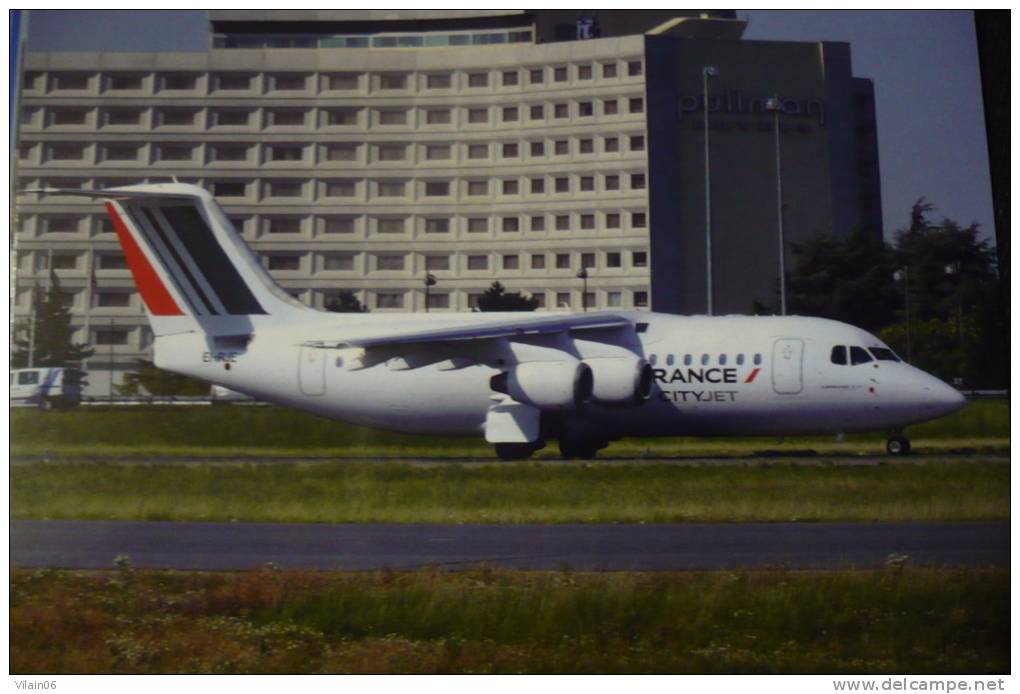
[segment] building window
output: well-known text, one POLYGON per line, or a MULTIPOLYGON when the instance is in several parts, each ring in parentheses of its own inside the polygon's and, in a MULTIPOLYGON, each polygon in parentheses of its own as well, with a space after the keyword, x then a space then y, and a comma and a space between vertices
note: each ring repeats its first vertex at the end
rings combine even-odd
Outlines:
POLYGON ((519 155, 519 145, 516 143, 504 143, 502 146, 502 158, 517 158, 519 155))
POLYGON ((301 161, 303 157, 303 147, 295 145, 270 145, 270 161, 301 161))
POLYGON ((407 121, 407 111, 404 109, 381 109, 378 111, 379 125, 405 125, 407 121))
POLYGON ((330 161, 353 161, 357 159, 357 145, 353 144, 335 144, 326 146, 325 153, 325 160, 330 161))
POLYGON ((197 76, 186 74, 168 74, 162 76, 162 89, 169 91, 187 91, 194 90, 197 85, 197 76))
POLYGON ((569 308, 571 303, 570 292, 556 292, 556 306, 559 308, 569 308))
POLYGON ((565 66, 562 66, 554 68, 554 82, 566 82, 568 78, 567 68, 565 66))
POLYGON ((95 344, 98 346, 123 346, 128 344, 128 330, 108 329, 98 329, 94 331, 95 344))
POLYGON ((470 73, 468 77, 468 86, 471 88, 482 88, 488 86, 488 73, 470 73))
POLYGON ((330 126, 358 126, 360 109, 354 108, 336 108, 325 111, 326 124, 330 126))
POLYGON ((272 234, 295 234, 301 232, 301 219, 297 217, 279 217, 268 219, 268 232, 272 234))
POLYGON ((51 123, 56 126, 73 125, 86 125, 88 111, 85 109, 53 109, 51 112, 51 123))
MULTIPOLYGON (((38 254, 36 258, 40 261, 38 270, 46 270, 50 269, 57 270, 73 270, 77 268, 77 260, 78 256, 74 254, 57 253, 52 255, 52 267, 46 267, 50 256, 38 254)), ((77 224, 75 227, 72 231, 77 231, 77 224)))
POLYGON ((554 189, 556 193, 570 193, 569 177, 558 177, 554 179, 555 188, 554 189))
POLYGON ((529 106, 529 116, 531 120, 541 120, 545 118, 544 109, 544 105, 539 104, 529 106))
POLYGON ((578 141, 579 153, 582 154, 589 154, 594 153, 594 140, 590 138, 585 138, 578 141))
POLYGON ((330 217, 325 219, 324 232, 330 234, 347 234, 354 233, 355 229, 355 219, 352 217, 330 217))
POLYGON ((356 195, 357 179, 330 179, 325 181, 325 197, 353 197, 356 195))
POLYGON ((300 256, 294 255, 271 255, 267 257, 269 271, 296 271, 300 270, 300 256))
POLYGON ((390 234, 400 234, 405 232, 405 218, 382 218, 377 220, 377 233, 390 234))
POLYGON ((430 255, 425 257, 425 269, 428 271, 446 271, 450 270, 450 260, 449 256, 434 256, 430 255))
POLYGON ((593 116, 594 110, 593 103, 589 101, 584 102, 578 102, 578 113, 579 117, 589 117, 593 116))
POLYGON ((593 230, 595 227, 595 215, 590 213, 580 215, 580 223, 581 229, 586 230, 593 230))
POLYGON ((106 145, 104 149, 103 158, 106 161, 136 161, 138 157, 139 146, 134 145, 106 145))
POLYGON ((604 186, 607 191, 612 191, 620 189, 620 179, 618 175, 606 175, 604 178, 604 186))
POLYGON ((285 181, 269 181, 265 183, 264 192, 265 196, 270 197, 301 197, 303 194, 303 182, 299 181, 283 180, 285 181))
POLYGON ((645 228, 647 225, 647 217, 646 213, 642 212, 634 212, 631 216, 631 226, 634 228, 645 228))
POLYGON ((89 88, 89 75, 81 73, 59 73, 52 76, 52 84, 54 90, 85 90, 89 88))
POLYGON ((488 218, 469 218, 468 221, 467 229, 469 233, 481 233, 488 232, 488 218))
POLYGON ((602 77, 608 79, 617 77, 617 67, 616 63, 602 63, 602 77))
POLYGON ((246 194, 246 183, 239 181, 223 182, 213 182, 213 195, 218 198, 225 197, 244 197, 246 194))
POLYGON ((606 268, 622 268, 622 257, 620 252, 606 252, 606 268))
POLYGON ((595 267, 595 253, 583 253, 581 256, 581 267, 584 269, 591 269, 595 267))
POLYGON ((643 251, 633 251, 632 254, 632 266, 638 268, 647 267, 647 252, 643 251))
POLYGON ((530 263, 531 269, 538 270, 545 269, 546 265, 546 259, 544 254, 532 254, 530 258, 530 263))
POLYGON ((569 105, 566 103, 558 103, 554 105, 554 118, 559 119, 569 118, 569 105))
POLYGON ((443 196, 448 196, 450 193, 450 185, 449 181, 425 181, 425 194, 428 197, 443 196))
POLYGON ((643 135, 635 135, 630 137, 630 151, 643 151, 645 148, 645 139, 643 135))
POLYGON ((195 119, 195 111, 184 109, 166 109, 157 112, 156 121, 158 125, 167 126, 181 126, 190 127, 194 125, 195 119))
POLYGON ((519 117, 519 112, 518 107, 504 107, 502 110, 502 118, 503 122, 514 122, 518 121, 519 117))
POLYGON ((603 114, 607 116, 617 115, 619 111, 618 108, 618 101, 613 99, 603 101, 603 114))
POLYGON ((567 253, 559 253, 555 255, 555 269, 570 269, 570 255, 567 253))
POLYGON ((436 74, 430 74, 426 76, 426 89, 450 89, 452 82, 450 73, 438 73, 436 74))
POLYGON ((407 73, 389 72, 391 73, 381 73, 379 76, 379 88, 382 90, 401 90, 406 88, 407 80, 407 73))
POLYGON ((638 308, 644 308, 648 307, 648 291, 635 291, 633 294, 633 305, 638 308))
POLYGON ((544 156, 544 142, 538 141, 530 143, 530 156, 535 157, 539 157, 544 156))
POLYGON ((479 196, 488 194, 488 181, 468 181, 467 185, 468 189, 467 192, 469 196, 479 196))
POLYGON ((381 271, 403 271, 405 268, 405 255, 380 255, 376 257, 376 270, 381 271))
POLYGON ((639 60, 633 60, 627 62, 628 72, 628 76, 634 77, 635 76, 641 76, 643 72, 642 66, 642 62, 639 60))
POLYGON ((482 123, 488 123, 488 109, 484 108, 472 108, 468 110, 468 122, 473 124, 482 123))
POLYGON ((554 143, 554 155, 565 155, 569 154, 569 140, 556 140, 554 143))
POLYGON ((630 98, 628 102, 629 106, 629 112, 633 114, 636 113, 643 113, 644 109, 643 102, 643 98, 637 97, 633 97, 635 98, 630 98))
POLYGON ((239 110, 222 110, 213 112, 213 124, 217 126, 248 126, 250 121, 250 112, 239 110))
POLYGON ((231 91, 246 90, 250 89, 251 81, 251 76, 247 75, 226 74, 216 76, 215 83, 218 90, 227 91, 231 91))
POLYGON ((502 232, 519 232, 519 219, 516 217, 502 217, 502 232))
POLYGON ((328 271, 352 271, 355 269, 354 256, 350 254, 328 254, 323 256, 323 270, 328 271))
POLYGON ((579 187, 582 192, 587 192, 594 191, 595 188, 594 183, 594 176, 583 176, 579 178, 579 187))
POLYGON ((359 86, 359 73, 334 73, 328 75, 326 81, 328 90, 356 90, 359 86))
POLYGON ((519 256, 515 254, 502 255, 502 270, 519 270, 519 256))
POLYGON ((570 215, 566 214, 561 215, 555 215, 555 229, 558 231, 568 231, 570 228, 570 215))
POLYGON ((447 218, 427 218, 425 221, 425 233, 448 233, 450 229, 450 220, 447 218))
POLYGON ((129 307, 132 294, 129 292, 108 292, 104 291, 98 293, 96 303, 97 307, 104 308, 124 308, 129 307))
POLYGON ((141 75, 125 74, 119 75, 110 75, 108 78, 108 88, 112 91, 119 91, 140 90, 143 86, 143 79, 141 75))
POLYGON ((519 77, 517 71, 503 71, 502 74, 502 86, 506 87, 513 86, 517 86, 519 82, 519 77))
POLYGON ((604 147, 604 151, 608 153, 614 153, 619 151, 619 139, 616 137, 606 137, 603 142, 604 147))
POLYGON ((450 109, 428 109, 426 112, 426 123, 430 125, 444 125, 452 123, 452 117, 450 109))
POLYGON ((530 181, 530 192, 533 194, 543 194, 545 190, 544 184, 545 182, 543 178, 531 178, 530 181))
POLYGON ((467 269, 473 271, 488 270, 488 256, 484 255, 469 255, 467 258, 467 269))
POLYGON ((619 213, 607 213, 605 216, 605 224, 606 228, 612 229, 616 229, 620 228, 620 224, 621 218, 619 213))
POLYGON ((546 226, 545 223, 545 217, 540 215, 535 215, 530 218, 530 227, 531 231, 536 232, 540 232, 545 231, 546 226))
POLYGON ((622 293, 618 291, 609 291, 606 295, 606 306, 612 308, 617 308, 622 306, 622 293))
POLYGON ((519 182, 514 179, 502 180, 502 195, 515 195, 519 194, 519 182))
POLYGON ((377 147, 377 159, 382 162, 391 161, 404 161, 406 158, 407 147, 403 144, 384 144, 377 147))
POLYGON ((540 84, 544 83, 544 68, 535 68, 529 70, 529 84, 540 84))
POLYGON ((301 91, 305 89, 306 85, 306 75, 295 73, 285 73, 270 76, 271 89, 279 91, 301 91))
POLYGON ((380 309, 401 309, 404 305, 404 295, 401 293, 394 293, 380 292, 375 295, 376 301, 376 307, 380 309))
POLYGON ((452 155, 452 150, 450 145, 427 145, 425 149, 425 154, 426 160, 449 160, 452 155))
POLYGON ((124 126, 135 125, 140 125, 142 118, 142 112, 139 110, 123 110, 119 109, 107 111, 105 120, 107 125, 120 125, 124 126))
POLYGON ((630 188, 633 190, 643 190, 645 187, 646 178, 645 180, 645 174, 641 173, 636 173, 630 175, 630 188))
POLYGON ((488 144, 468 144, 468 159, 484 159, 488 158, 488 144))
POLYGON ((591 65, 579 65, 577 68, 577 76, 578 80, 591 80, 593 75, 591 65))
POLYGON ((429 293, 427 296, 426 304, 429 309, 448 309, 450 306, 450 295, 447 293, 429 293))
POLYGON ((158 158, 161 161, 191 161, 193 158, 193 147, 186 145, 160 145, 157 150, 158 158))
POLYGON ((377 196, 382 197, 404 197, 406 194, 406 182, 401 180, 380 180, 377 184, 377 196))
POLYGON ((122 254, 103 254, 97 256, 99 270, 127 270, 128 268, 126 257, 122 254))

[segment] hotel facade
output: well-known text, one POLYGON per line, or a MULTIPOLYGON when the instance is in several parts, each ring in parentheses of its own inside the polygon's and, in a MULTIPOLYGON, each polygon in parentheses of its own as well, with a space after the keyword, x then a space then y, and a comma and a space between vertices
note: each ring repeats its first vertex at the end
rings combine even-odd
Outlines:
MULTIPOLYGON (((493 281, 536 298, 541 310, 634 308, 698 314, 706 309, 704 87, 708 88, 714 312, 747 314, 756 303, 774 308, 778 265, 775 125, 779 127, 784 229, 788 244, 821 233, 844 235, 860 227, 881 235, 874 108, 870 82, 852 77, 846 44, 742 41, 743 23, 730 13, 522 11, 494 12, 213 11, 209 51, 170 53, 27 53, 25 61, 17 158, 19 188, 102 188, 175 179, 207 187, 280 284, 300 300, 321 308, 341 291, 352 291, 370 311, 469 311, 493 281), (765 109, 770 96, 778 96, 778 112, 765 109)), ((56 274, 79 331, 78 338, 95 346, 88 379, 99 395, 147 354, 152 338, 117 240, 100 204, 71 196, 30 194, 17 196, 16 321, 26 324, 34 295, 48 287, 51 270, 56 274)))

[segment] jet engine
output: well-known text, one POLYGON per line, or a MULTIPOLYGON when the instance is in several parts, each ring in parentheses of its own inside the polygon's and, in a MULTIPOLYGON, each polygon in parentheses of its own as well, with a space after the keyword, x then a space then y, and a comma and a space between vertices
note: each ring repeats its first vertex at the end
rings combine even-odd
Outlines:
POLYGON ((494 391, 504 393, 519 402, 531 405, 544 411, 559 411, 574 410, 590 400, 592 396, 593 381, 591 368, 585 363, 577 360, 551 361, 528 362, 519 364, 509 371, 494 376, 491 381, 491 386, 494 391))
POLYGON ((591 370, 593 378, 593 400, 603 405, 617 407, 627 407, 640 405, 651 397, 654 381, 653 368, 641 357, 606 357, 604 358, 589 358, 584 361, 591 370))

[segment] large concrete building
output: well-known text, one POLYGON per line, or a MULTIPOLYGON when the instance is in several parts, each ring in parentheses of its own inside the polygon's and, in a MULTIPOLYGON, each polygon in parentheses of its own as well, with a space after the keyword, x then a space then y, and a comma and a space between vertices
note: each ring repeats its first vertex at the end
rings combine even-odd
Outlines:
MULTIPOLYGON (((300 299, 319 308, 340 290, 352 290, 371 311, 466 311, 494 280, 535 297, 542 308, 632 308, 695 313, 706 309, 704 87, 708 88, 714 312, 747 313, 756 302, 774 307, 778 271, 775 122, 765 98, 778 95, 785 234, 789 243, 820 233, 845 234, 858 227, 881 233, 873 98, 869 81, 853 78, 846 44, 744 41, 743 24, 733 13, 525 11, 212 11, 208 52, 154 53, 29 53, 25 60, 18 162, 20 187, 105 187, 175 178, 209 187, 281 284, 300 299), (426 295, 423 279, 428 272, 438 280, 426 295)), ((57 273, 84 340, 96 345, 92 384, 146 356, 151 337, 110 224, 99 205, 76 197, 19 195, 16 315, 27 318, 33 294, 46 288, 51 267, 57 273)))

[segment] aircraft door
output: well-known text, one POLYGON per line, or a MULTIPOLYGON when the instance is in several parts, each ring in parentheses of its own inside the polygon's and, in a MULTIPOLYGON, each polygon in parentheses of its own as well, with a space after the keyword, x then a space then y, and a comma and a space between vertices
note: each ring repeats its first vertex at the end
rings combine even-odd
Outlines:
POLYGON ((803 340, 795 338, 783 338, 775 341, 772 358, 772 378, 774 390, 777 394, 796 394, 801 392, 803 388, 802 372, 803 340))
POLYGON ((299 371, 298 376, 300 393, 311 396, 325 395, 325 369, 328 350, 320 348, 302 346, 299 355, 299 371))

